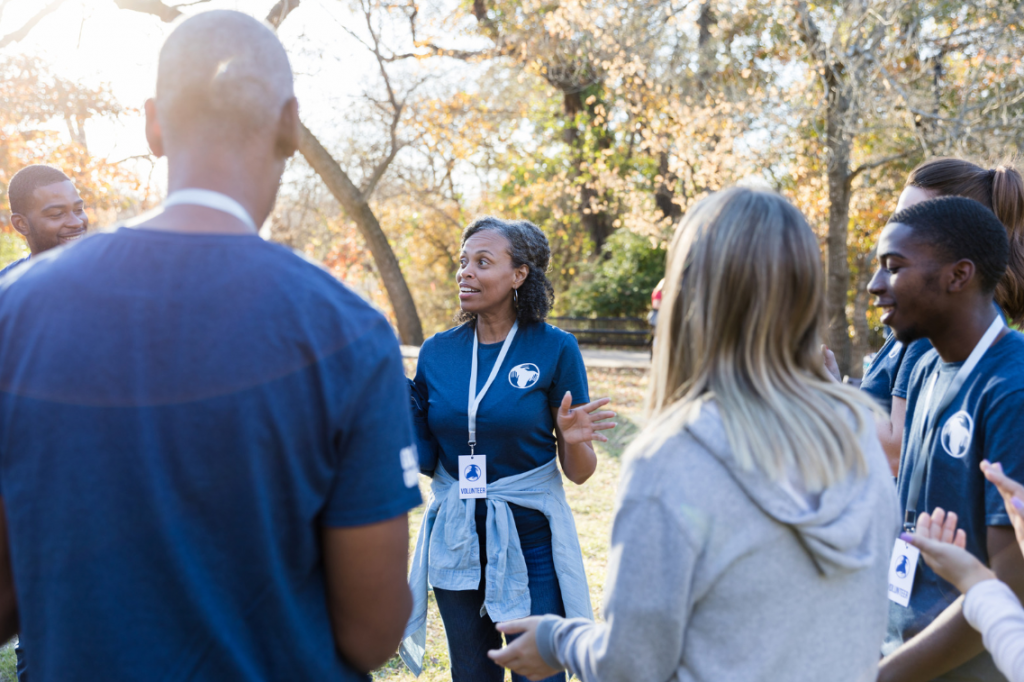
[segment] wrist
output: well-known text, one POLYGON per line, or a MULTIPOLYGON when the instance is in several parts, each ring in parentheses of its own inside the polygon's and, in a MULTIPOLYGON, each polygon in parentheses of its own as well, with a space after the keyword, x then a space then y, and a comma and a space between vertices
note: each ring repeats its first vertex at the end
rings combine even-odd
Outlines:
POLYGON ((978 566, 967 572, 961 579, 957 581, 956 586, 962 594, 966 594, 973 586, 981 582, 998 579, 995 573, 989 568, 979 564, 978 566))

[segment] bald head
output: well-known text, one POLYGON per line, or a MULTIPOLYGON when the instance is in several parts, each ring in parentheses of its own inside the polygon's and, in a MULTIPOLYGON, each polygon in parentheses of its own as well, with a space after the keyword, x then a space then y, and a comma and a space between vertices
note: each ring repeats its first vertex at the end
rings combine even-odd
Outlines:
POLYGON ((294 96, 292 73, 285 50, 275 34, 265 25, 250 16, 234 11, 219 10, 200 13, 185 20, 171 33, 160 52, 156 94, 156 104, 164 137, 169 145, 209 133, 221 137, 238 138, 270 132, 281 116, 282 107, 294 96))

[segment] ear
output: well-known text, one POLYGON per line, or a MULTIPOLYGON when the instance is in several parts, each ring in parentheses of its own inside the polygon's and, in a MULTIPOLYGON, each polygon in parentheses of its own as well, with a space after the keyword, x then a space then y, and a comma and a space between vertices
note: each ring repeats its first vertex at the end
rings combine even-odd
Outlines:
POLYGON ((18 233, 27 238, 31 228, 27 220, 23 215, 15 213, 11 213, 11 224, 18 233))
POLYGON ((155 99, 150 97, 145 103, 145 110, 146 124, 145 128, 147 141, 152 152, 158 158, 165 156, 164 143, 162 129, 159 123, 157 115, 155 99))
POLYGON ((301 123, 300 123, 297 98, 292 97, 283 105, 277 128, 275 147, 278 156, 285 159, 290 158, 298 149, 301 123))
POLYGON ((523 283, 527 277, 530 271, 529 265, 524 264, 514 269, 513 288, 518 289, 523 283))
POLYGON ((970 259, 962 259, 950 265, 949 276, 950 277, 947 287, 947 293, 958 293, 967 290, 976 279, 975 276, 976 270, 975 265, 970 259))

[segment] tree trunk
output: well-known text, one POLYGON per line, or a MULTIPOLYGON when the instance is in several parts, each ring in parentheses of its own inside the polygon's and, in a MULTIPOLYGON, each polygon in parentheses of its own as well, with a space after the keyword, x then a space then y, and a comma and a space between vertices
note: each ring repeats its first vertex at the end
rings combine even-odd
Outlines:
MULTIPOLYGON (((580 220, 592 243, 592 258, 600 257, 604 245, 614 229, 611 218, 606 212, 595 209, 600 198, 597 191, 587 182, 580 185, 580 220)), ((583 152, 580 148, 580 134, 575 124, 575 116, 584 110, 585 105, 582 100, 580 92, 563 90, 563 106, 567 124, 563 133, 563 140, 575 151, 573 177, 578 178, 582 173, 583 152)))
POLYGON ((421 323, 415 304, 397 259, 369 204, 341 167, 308 129, 301 124, 299 149, 342 207, 347 215, 356 225, 368 246, 394 310, 401 342, 408 345, 421 345, 424 339, 421 323))
POLYGON ((849 323, 846 311, 849 285, 849 269, 847 248, 850 194, 850 140, 844 128, 845 119, 850 107, 849 99, 842 93, 842 86, 834 78, 829 80, 829 91, 827 95, 827 146, 830 152, 827 170, 829 202, 829 216, 827 240, 826 293, 829 345, 835 354, 841 373, 845 375, 850 374, 851 364, 851 345, 849 333, 849 323))
POLYGON ((855 283, 854 310, 853 320, 854 334, 850 371, 849 375, 854 378, 863 378, 863 358, 871 352, 870 331, 867 320, 867 314, 870 301, 870 296, 867 290, 872 274, 871 264, 874 259, 874 250, 869 253, 859 253, 856 258, 857 272, 855 283))

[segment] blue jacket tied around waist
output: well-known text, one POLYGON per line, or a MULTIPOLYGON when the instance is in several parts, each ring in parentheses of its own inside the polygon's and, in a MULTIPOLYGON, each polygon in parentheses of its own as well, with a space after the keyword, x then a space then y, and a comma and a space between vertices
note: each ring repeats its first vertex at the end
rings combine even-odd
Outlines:
MULTIPOLYGON (((526 566, 509 503, 543 512, 551 525, 553 559, 567 618, 594 618, 577 533, 565 495, 556 461, 552 461, 525 473, 503 478, 488 484, 486 523, 487 564, 483 611, 496 623, 529 616, 531 606, 526 566)), ((419 531, 409 579, 413 600, 413 609, 400 650, 403 661, 417 676, 421 673, 426 641, 427 595, 431 586, 449 590, 474 590, 479 587, 481 567, 475 516, 475 500, 460 500, 456 481, 438 464, 432 480, 432 494, 419 531)))

